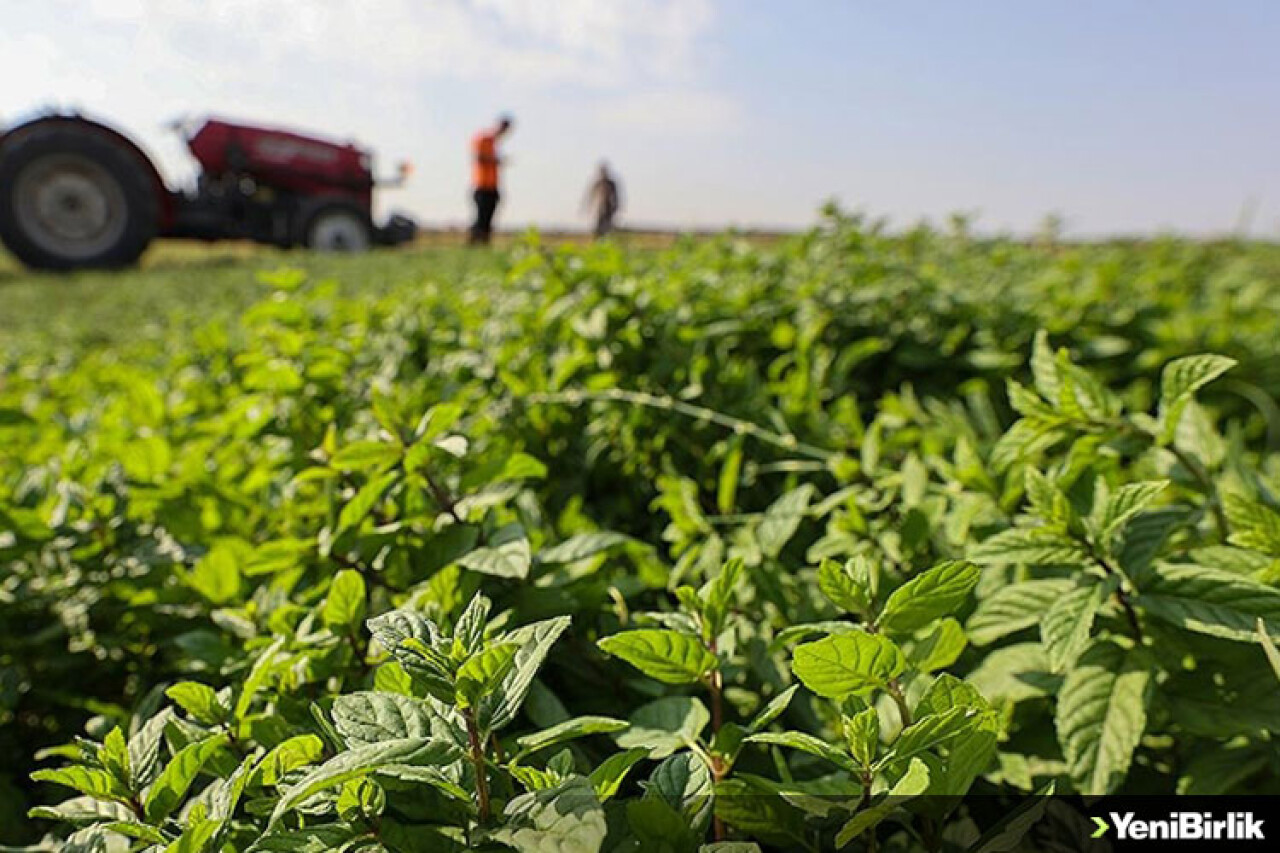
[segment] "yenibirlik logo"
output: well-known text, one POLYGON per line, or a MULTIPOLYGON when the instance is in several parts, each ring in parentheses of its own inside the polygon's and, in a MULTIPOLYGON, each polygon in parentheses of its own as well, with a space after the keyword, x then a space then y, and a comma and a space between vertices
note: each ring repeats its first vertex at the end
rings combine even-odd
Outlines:
POLYGON ((1134 812, 1113 812, 1108 812, 1111 823, 1098 816, 1091 817, 1096 827, 1092 837, 1099 838, 1109 834, 1114 827, 1115 838, 1123 841, 1166 840, 1204 840, 1255 841, 1266 840, 1263 831, 1264 820, 1256 817, 1250 812, 1230 812, 1223 818, 1216 818, 1212 812, 1171 812, 1168 819, 1145 819, 1137 817, 1134 812))

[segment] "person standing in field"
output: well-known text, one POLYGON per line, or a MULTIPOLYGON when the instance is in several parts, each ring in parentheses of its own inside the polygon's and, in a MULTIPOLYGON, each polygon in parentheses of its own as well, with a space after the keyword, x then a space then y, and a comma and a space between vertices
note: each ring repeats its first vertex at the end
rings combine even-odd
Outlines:
POLYGON ((594 236, 598 239, 603 237, 615 229, 615 218, 621 207, 621 191, 617 180, 610 170, 607 162, 602 161, 595 179, 588 189, 584 202, 584 208, 592 212, 595 218, 594 236))
POLYGON ((473 197, 476 208, 476 219, 470 231, 470 244, 484 244, 490 243, 494 215, 500 200, 499 183, 499 171, 502 161, 497 149, 498 143, 513 127, 513 118, 505 115, 500 117, 495 126, 477 134, 472 141, 473 167, 472 177, 473 197))

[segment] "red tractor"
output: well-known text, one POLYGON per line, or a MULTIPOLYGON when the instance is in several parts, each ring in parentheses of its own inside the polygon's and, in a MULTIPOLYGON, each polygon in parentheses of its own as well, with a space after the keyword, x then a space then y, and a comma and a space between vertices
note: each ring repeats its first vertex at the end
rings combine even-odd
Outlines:
POLYGON ((372 198, 375 185, 402 182, 406 166, 397 181, 374 181, 371 154, 357 147, 272 129, 208 119, 185 138, 201 170, 194 190, 171 191, 140 147, 118 131, 80 115, 43 116, 0 133, 0 238, 13 254, 30 267, 61 270, 91 267, 119 267, 134 263, 156 236, 206 240, 243 239, 283 247, 302 246, 318 250, 361 251, 375 244, 394 245, 413 239, 415 223, 397 214, 379 227, 372 220, 372 198))

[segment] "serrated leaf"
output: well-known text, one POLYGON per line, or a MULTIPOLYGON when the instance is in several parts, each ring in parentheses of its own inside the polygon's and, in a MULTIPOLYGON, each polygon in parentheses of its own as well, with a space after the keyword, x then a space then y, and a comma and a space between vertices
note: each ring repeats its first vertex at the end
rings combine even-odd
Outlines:
POLYGON ((337 633, 345 634, 354 631, 363 621, 366 609, 366 584, 358 571, 347 569, 339 572, 335 575, 324 603, 321 609, 321 618, 325 626, 337 633))
POLYGON ((126 837, 156 845, 166 845, 170 839, 155 828, 134 820, 119 820, 101 824, 101 827, 106 830, 126 837))
POLYGON ((968 677, 968 681, 985 697, 993 701, 1004 700, 1014 703, 1055 694, 1060 687, 1062 679, 1049 671, 1049 664, 1043 646, 1038 642, 1016 644, 990 652, 968 677))
POLYGON ((1262 618, 1269 632, 1280 632, 1280 591, 1242 576, 1205 567, 1180 565, 1158 565, 1151 570, 1136 600, 1145 612, 1163 621, 1191 631, 1243 642, 1255 642, 1257 620, 1262 618))
POLYGON ((1056 401, 1059 397, 1060 383, 1055 353, 1048 340, 1047 332, 1041 328, 1035 334, 1030 364, 1036 389, 1045 400, 1056 401))
POLYGON ((153 823, 160 823, 179 805, 202 768, 229 744, 229 736, 222 734, 186 746, 176 753, 163 769, 155 782, 148 791, 144 803, 147 820, 153 823))
POLYGON ((860 766, 869 768, 874 764, 880 747, 880 722, 878 713, 873 705, 850 717, 842 718, 842 728, 849 751, 860 766))
POLYGON ((599 853, 607 831, 605 815, 590 783, 582 777, 573 777, 555 788, 531 792, 513 798, 504 809, 504 825, 493 832, 493 838, 523 853, 599 853))
POLYGON ((670 630, 642 629, 623 632, 600 640, 598 644, 602 650, 624 660, 648 676, 667 683, 676 684, 696 682, 716 666, 716 659, 696 637, 670 630))
POLYGON ((654 771, 645 787, 647 795, 657 795, 681 815, 686 823, 696 834, 704 831, 711 812, 713 784, 711 773, 702 759, 690 752, 681 752, 664 759, 654 771))
POLYGON ((1024 485, 1026 494, 1036 515, 1056 531, 1065 531, 1071 527, 1075 514, 1070 503, 1059 487, 1043 473, 1029 466, 1024 473, 1024 485))
POLYGON ((905 667, 905 659, 896 645, 886 637, 858 632, 852 632, 797 646, 794 653, 793 670, 797 678, 815 693, 823 697, 837 699, 865 689, 884 686, 888 681, 901 673, 905 667))
POLYGON ((518 646, 513 643, 502 643, 484 649, 470 657, 458 670, 456 676, 456 686, 460 707, 474 707, 482 697, 493 692, 514 666, 518 646))
POLYGON ((272 786, 277 784, 291 771, 315 762, 324 754, 324 742, 315 734, 304 734, 292 737, 273 747, 262 759, 256 767, 257 778, 260 784, 272 786))
POLYGON ((1148 506, 1170 484, 1166 479, 1125 484, 1111 494, 1106 503, 1100 526, 1103 539, 1108 540, 1128 521, 1148 506))
POLYGON ((456 621, 454 632, 454 656, 472 654, 480 648, 484 638, 492 605, 490 599, 481 594, 476 594, 456 621))
POLYGON ((477 548, 458 559, 458 564, 472 571, 501 578, 522 579, 527 577, 532 563, 532 554, 529 541, 522 532, 517 536, 499 544, 477 548))
POLYGON ((862 630, 851 622, 828 620, 814 623, 803 623, 786 627, 776 635, 770 645, 771 650, 783 648, 799 641, 808 639, 815 636, 823 636, 840 633, 857 632, 862 630))
POLYGON ((1272 555, 1280 555, 1280 513, 1268 506, 1235 493, 1227 493, 1223 498, 1223 506, 1232 530, 1228 540, 1232 544, 1244 548, 1250 548, 1272 555))
POLYGON ((336 539, 345 532, 357 528, 368 517, 400 478, 400 472, 392 470, 377 476, 366 482, 344 506, 339 515, 332 537, 336 539))
POLYGON ((453 763, 461 757, 461 752, 453 744, 427 738, 406 738, 366 745, 341 753, 310 772, 289 788, 277 803, 269 822, 274 827, 283 816, 319 791, 338 786, 352 779, 358 778, 388 765, 435 766, 453 763))
POLYGON ((630 770, 639 762, 649 756, 650 749, 645 748, 631 748, 619 753, 611 755, 597 766, 588 777, 596 793, 598 799, 603 803, 612 798, 620 788, 630 770))
POLYGON ((835 843, 837 848, 843 848, 863 833, 872 829, 884 820, 895 808, 925 792, 928 788, 930 775, 927 767, 922 761, 913 758, 901 778, 894 784, 885 797, 878 802, 856 813, 841 829, 836 836, 835 843))
POLYGON ((756 537, 762 551, 768 556, 776 557, 797 530, 807 510, 815 488, 809 484, 805 484, 784 494, 766 509, 764 516, 756 530, 756 537))
POLYGON ((1146 726, 1146 705, 1152 682, 1151 668, 1141 651, 1127 650, 1113 641, 1101 640, 1090 646, 1064 680, 1059 695, 1055 721, 1059 740, 1073 779, 1082 794, 1093 795, 1113 793, 1124 780, 1146 726))
POLYGON ((719 572, 705 586, 701 597, 705 604, 702 610, 705 624, 704 635, 709 639, 719 635, 724 628, 726 616, 733 602, 738 584, 744 573, 744 562, 739 558, 732 558, 724 563, 719 572))
POLYGON ((1020 563, 1048 565, 1065 564, 1079 564, 1086 561, 1087 554, 1079 543, 1059 532, 1046 528, 1034 528, 1016 527, 1001 532, 968 549, 970 558, 978 562, 999 564, 1020 563))
POLYGON ((1030 417, 1043 418, 1056 418, 1057 414, 1054 407, 1048 403, 1037 393, 1014 380, 1010 379, 1006 381, 1006 393, 1011 406, 1018 414, 1030 417))
POLYGON ((596 531, 576 535, 551 547, 541 550, 537 556, 539 562, 545 564, 567 564, 577 562, 615 549, 631 542, 631 538, 623 534, 610 531, 596 531))
POLYGON ((224 827, 224 821, 209 819, 200 814, 184 819, 182 835, 165 849, 165 853, 204 853, 209 848, 214 847, 213 841, 224 827))
POLYGON ((121 783, 105 770, 80 766, 69 766, 60 768, 37 770, 31 774, 31 780, 39 782, 47 782, 64 786, 90 796, 129 803, 129 792, 121 783))
POLYGON ((513 763, 507 766, 507 770, 516 781, 527 791, 543 790, 553 788, 560 784, 566 778, 564 774, 551 770, 549 765, 545 770, 513 763))
POLYGON ((335 727, 350 747, 358 747, 386 741, 412 738, 450 740, 449 727, 427 701, 398 694, 365 691, 335 697, 331 713, 335 727))
POLYGON ((980 599, 966 626, 970 641, 976 645, 985 645, 1039 623, 1050 606, 1073 587, 1073 582, 1065 579, 1039 579, 1002 586, 989 597, 980 599))
POLYGON ((824 740, 803 732, 786 731, 784 732, 760 732, 747 737, 744 742, 781 746, 805 752, 822 758, 835 765, 857 775, 859 768, 857 763, 849 756, 824 740))
POLYGON ((665 697, 640 707, 629 718, 629 728, 615 735, 615 742, 622 748, 645 748, 652 759, 661 759, 674 752, 695 743, 702 731, 710 721, 710 714, 703 703, 694 697, 665 697))
POLYGON ((382 814, 386 804, 386 794, 378 783, 366 777, 347 781, 341 788, 335 805, 338 814, 342 819, 352 823, 375 820, 382 814))
POLYGON ((243 682, 232 713, 233 719, 240 720, 249 712, 256 693, 266 682, 270 675, 276 656, 284 646, 286 637, 278 637, 258 655, 243 682))
POLYGON ((1135 578, 1145 571, 1160 552, 1171 533, 1184 524, 1189 514, 1187 507, 1171 506, 1140 513, 1129 520, 1120 531, 1118 542, 1112 542, 1112 549, 1120 566, 1129 577, 1135 578))
POLYGON ((131 808, 119 801, 103 800, 89 794, 73 797, 53 806, 36 806, 28 812, 29 817, 76 824, 95 823, 106 821, 129 820, 135 816, 131 808))
POLYGON ((924 715, 902 730, 891 746, 889 753, 881 760, 882 765, 912 757, 933 749, 971 731, 980 718, 974 709, 960 706, 947 709, 938 713, 924 715))
POLYGON ((833 559, 823 559, 818 568, 818 585, 821 592, 834 604, 845 612, 862 615, 868 614, 871 610, 871 596, 865 580, 868 575, 865 569, 859 570, 859 561, 865 561, 866 557, 854 557, 842 565, 833 559))
POLYGON ((920 672, 929 673, 949 666, 955 662, 967 646, 967 638, 964 630, 955 619, 948 617, 939 621, 931 633, 913 644, 907 656, 914 669, 920 672))
POLYGON ((1200 354, 1177 359, 1168 363, 1162 372, 1158 437, 1162 443, 1167 443, 1173 439, 1183 412, 1196 391, 1236 365, 1235 359, 1213 354, 1200 354))
POLYGON ((630 725, 625 721, 601 716, 582 716, 570 719, 536 733, 517 738, 517 743, 520 748, 517 758, 579 738, 602 733, 612 733, 624 730, 630 725))
POLYGON ((172 710, 165 709, 153 716, 140 727, 129 740, 128 745, 129 760, 133 786, 139 790, 154 781, 161 768, 159 759, 165 728, 172 716, 172 710))
POLYGON ((976 565, 963 561, 949 561, 940 564, 916 576, 895 590, 884 604, 877 622, 881 630, 891 634, 908 635, 941 617, 955 612, 966 600, 979 579, 980 570, 976 565))
POLYGON ((409 638, 416 639, 430 648, 438 643, 440 635, 437 626, 430 620, 411 610, 401 609, 389 612, 367 621, 366 626, 375 640, 386 650, 393 651, 409 638))
POLYGON ((997 473, 1007 471, 1014 463, 1036 457, 1062 440, 1064 436, 1060 418, 1051 419, 1026 417, 1017 421, 1001 437, 993 448, 989 458, 992 469, 997 473))
POLYGON ((108 733, 99 752, 99 758, 104 768, 119 780, 124 785, 128 786, 132 777, 130 765, 128 748, 122 730, 117 726, 108 733))
POLYGON ((928 687, 918 702, 915 709, 917 716, 934 715, 943 713, 953 708, 967 708, 977 711, 986 711, 990 706, 985 697, 971 684, 949 674, 942 674, 928 687))
POLYGON ((570 616, 562 616, 524 626, 504 636, 503 641, 515 644, 518 649, 513 666, 501 683, 500 688, 481 702, 478 718, 482 729, 496 731, 511 722, 523 704, 535 677, 551 648, 570 624, 570 616))
POLYGON ((772 698, 750 722, 745 729, 749 735, 763 730, 786 710, 800 685, 793 685, 772 698))
POLYGON ((230 710, 219 700, 216 692, 208 686, 198 682, 184 681, 170 687, 164 692, 168 697, 196 720, 207 725, 217 725, 227 720, 230 710))
POLYGON ((1064 594, 1048 609, 1040 625, 1042 643, 1045 647, 1050 670, 1057 673, 1067 670, 1088 644, 1095 615, 1114 585, 1091 581, 1087 586, 1074 589, 1064 594))

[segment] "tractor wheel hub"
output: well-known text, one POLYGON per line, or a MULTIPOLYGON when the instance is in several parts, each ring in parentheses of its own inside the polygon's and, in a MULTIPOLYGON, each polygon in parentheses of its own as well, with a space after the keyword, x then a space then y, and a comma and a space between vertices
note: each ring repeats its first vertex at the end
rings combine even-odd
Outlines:
POLYGON ((127 221, 127 203, 122 187, 104 168, 88 159, 71 155, 58 154, 41 158, 31 163, 18 177, 15 197, 18 216, 30 238, 46 250, 67 257, 91 257, 114 244, 124 231, 127 221))

